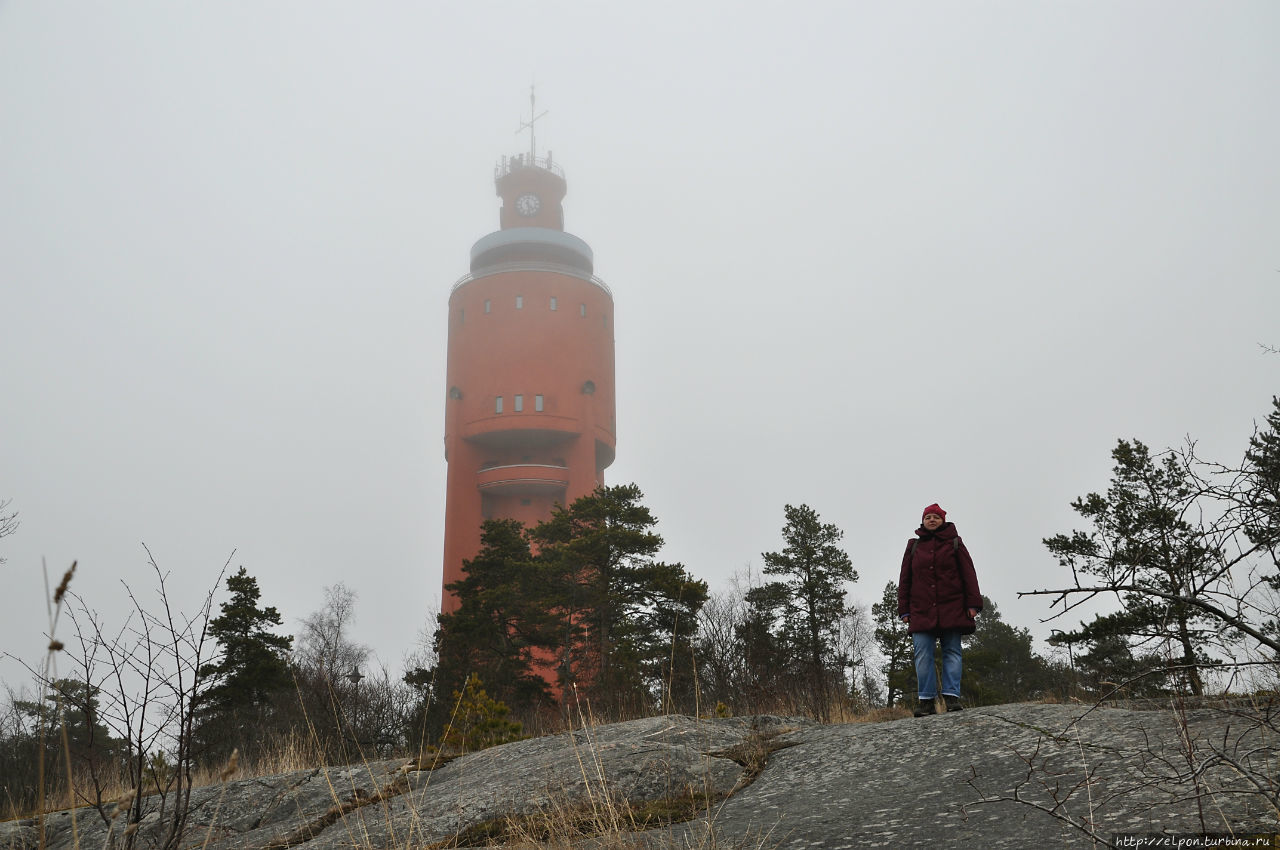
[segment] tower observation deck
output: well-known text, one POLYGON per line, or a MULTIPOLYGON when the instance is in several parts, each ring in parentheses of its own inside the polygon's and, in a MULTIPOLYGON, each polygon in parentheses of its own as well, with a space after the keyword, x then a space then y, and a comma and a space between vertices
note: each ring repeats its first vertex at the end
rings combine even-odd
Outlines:
MULTIPOLYGON (((614 461, 616 441, 614 371, 613 298, 608 286, 594 275, 594 255, 585 241, 564 231, 562 203, 568 185, 557 164, 531 153, 503 159, 494 174, 500 200, 500 229, 479 239, 470 250, 470 271, 454 284, 449 301, 445 445, 447 476, 443 584, 462 579, 462 563, 480 552, 480 523, 491 518, 512 518, 531 525, 549 517, 556 503, 567 505, 602 484, 604 471, 614 461)), ((455 611, 457 601, 446 590, 442 596, 442 611, 455 611)))

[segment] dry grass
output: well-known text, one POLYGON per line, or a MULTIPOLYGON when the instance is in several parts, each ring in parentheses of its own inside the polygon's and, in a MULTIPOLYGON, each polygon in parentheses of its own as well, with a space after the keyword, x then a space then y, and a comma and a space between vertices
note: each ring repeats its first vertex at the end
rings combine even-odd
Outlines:
MULTIPOLYGON (((225 780, 234 781, 315 769, 324 765, 324 760, 319 756, 315 742, 306 736, 293 732, 285 738, 278 740, 252 760, 241 757, 232 775, 224 777, 225 765, 203 766, 192 773, 192 786, 197 788, 216 785, 225 780)), ((94 786, 86 772, 75 772, 70 788, 63 780, 47 786, 44 799, 44 812, 49 813, 92 804, 83 791, 94 786)), ((911 710, 901 706, 857 712, 845 706, 832 706, 831 723, 850 723, 887 722, 911 717, 911 710)), ((122 773, 102 784, 102 799, 111 800, 133 791, 126 776, 122 773)), ((33 809, 19 810, 11 800, 4 800, 0 813, 0 821, 32 817, 40 813, 33 809)), ((430 753, 415 761, 415 770, 443 764, 454 756, 430 753)), ((539 730, 544 735, 562 734, 574 728, 561 719, 558 723, 545 722, 539 730)), ((798 716, 795 705, 786 704, 758 712, 786 716, 798 716)), ((585 722, 592 728, 603 726, 605 722, 593 717, 585 722)), ((155 793, 154 789, 144 789, 144 796, 155 793)))
POLYGON ((913 711, 902 703, 892 707, 882 707, 863 712, 841 722, 862 723, 872 723, 893 721, 913 718, 913 711))
MULTIPOLYGON (((228 773, 226 764, 200 767, 192 771, 191 782, 193 788, 213 786, 226 782, 314 769, 323 764, 311 742, 296 734, 291 734, 251 762, 237 756, 232 771, 228 773)), ((85 791, 95 787, 88 771, 73 771, 71 784, 62 779, 46 784, 43 797, 45 814, 94 804, 94 799, 85 791)), ((122 770, 118 775, 105 777, 97 776, 102 800, 113 801, 122 796, 133 796, 133 786, 122 770)), ((0 822, 33 817, 41 813, 35 808, 20 809, 11 798, 4 800, 0 813, 0 822)), ((153 787, 142 790, 144 798, 159 792, 153 787)))
MULTIPOLYGON (((725 850, 729 847, 753 850, 779 845, 767 835, 732 841, 721 840, 715 828, 715 810, 726 795, 714 793, 710 787, 686 787, 658 800, 636 803, 621 796, 612 788, 593 743, 596 730, 608 722, 594 716, 591 707, 575 699, 578 723, 567 723, 562 731, 575 752, 584 793, 576 799, 563 790, 535 812, 481 822, 445 840, 425 845, 429 848, 479 847, 530 848, 554 848, 560 850, 589 847, 593 850, 691 850, 725 850), (657 832, 660 828, 693 821, 686 833, 679 836, 657 832), (586 744, 580 744, 574 732, 586 732, 586 744)), ((779 740, 782 730, 750 735, 740 746, 713 755, 732 759, 744 767, 744 777, 734 791, 752 782, 764 769, 770 753, 789 745, 779 740)))
MULTIPOLYGON (((660 800, 636 804, 614 793, 592 744, 579 745, 571 734, 586 790, 585 798, 571 799, 567 791, 537 812, 480 824, 433 847, 489 846, 569 848, 586 842, 599 850, 623 850, 627 848, 759 848, 777 845, 766 836, 726 844, 717 837, 714 825, 715 807, 725 796, 712 794, 708 788, 685 787, 660 800), (653 834, 652 829, 702 819, 678 840, 653 834)), ((41 797, 34 810, 19 811, 11 800, 5 801, 5 819, 40 817, 42 830, 44 814, 90 805, 99 800, 113 822, 139 794, 123 771, 116 777, 89 776, 71 771, 69 756, 58 786, 50 787, 51 775, 41 770, 41 797)), ((224 765, 201 767, 190 776, 192 787, 224 786, 233 781, 323 768, 322 750, 312 728, 281 739, 253 759, 235 759, 224 765)), ((783 746, 775 733, 751 735, 745 742, 719 755, 735 760, 745 768, 741 788, 763 772, 770 754, 783 746)), ((637 717, 594 718, 588 706, 577 706, 577 720, 544 714, 534 728, 544 735, 586 730, 589 741, 595 738, 594 730, 606 723, 637 717)), ((335 806, 320 819, 330 824, 344 818, 350 809, 375 803, 408 789, 404 776, 374 795, 342 801, 337 789, 330 787, 335 806)), ((832 705, 827 715, 834 722, 862 722, 896 718, 898 712, 857 714, 847 704, 832 705)), ((67 571, 52 597, 49 634, 53 635, 74 568, 67 571)), ((42 675, 49 680, 54 673, 54 660, 63 647, 53 638, 42 675)), ((298 827, 289 837, 303 844, 318 828, 319 820, 298 827)), ((787 704, 765 709, 754 705, 755 713, 802 714, 797 705, 787 704)), ((372 846, 367 837, 353 836, 355 846, 372 846)), ((142 797, 158 793, 156 788, 142 788, 142 797)), ((435 767, 444 760, 437 754, 430 758, 435 767)), ((121 823, 121 829, 136 830, 138 825, 121 823)), ((369 766, 363 753, 355 761, 369 766)), ((81 839, 77 832, 72 843, 79 848, 81 839)), ((205 840, 214 832, 210 824, 205 840)), ((222 809, 219 795, 216 812, 222 809)), ((70 752, 64 740, 62 750, 70 752)))

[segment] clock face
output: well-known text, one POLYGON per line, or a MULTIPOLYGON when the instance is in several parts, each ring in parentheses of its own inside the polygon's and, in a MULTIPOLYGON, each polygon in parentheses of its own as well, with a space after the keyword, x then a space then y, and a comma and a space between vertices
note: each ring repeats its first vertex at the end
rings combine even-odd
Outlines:
POLYGON ((521 215, 526 217, 535 215, 540 210, 540 200, 537 195, 530 193, 521 195, 517 198, 515 204, 517 212, 521 215))

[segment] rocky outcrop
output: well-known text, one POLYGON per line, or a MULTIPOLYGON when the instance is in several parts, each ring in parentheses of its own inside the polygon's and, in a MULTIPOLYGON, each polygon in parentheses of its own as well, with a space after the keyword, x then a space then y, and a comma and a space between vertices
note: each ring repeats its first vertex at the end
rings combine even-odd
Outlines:
MULTIPOLYGON (((1093 846, 1090 830, 1108 839, 1113 832, 1275 831, 1277 803, 1250 783, 1250 774, 1274 775, 1278 741, 1252 711, 1202 709, 1184 713, 1021 703, 884 723, 821 725, 798 719, 767 717, 700 720, 679 716, 643 719, 514 743, 464 756, 434 769, 397 760, 238 781, 195 791, 182 847, 252 850, 451 846, 495 836, 565 834, 572 825, 584 833, 574 841, 584 847, 843 847, 932 845, 946 847, 1093 846)), ((119 833, 92 809, 80 809, 73 838, 70 812, 49 816, 44 827, 50 850, 108 846, 119 833)), ((33 821, 0 824, 0 849, 37 850, 38 825, 33 821)), ((155 846, 165 820, 154 797, 151 812, 139 828, 136 847, 155 846)))

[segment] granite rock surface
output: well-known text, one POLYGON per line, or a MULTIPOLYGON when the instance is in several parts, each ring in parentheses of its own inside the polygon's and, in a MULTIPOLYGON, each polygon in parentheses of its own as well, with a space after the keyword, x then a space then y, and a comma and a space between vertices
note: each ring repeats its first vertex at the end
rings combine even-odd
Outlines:
MULTIPOLYGON (((268 850, 454 846, 459 839, 476 842, 502 824, 534 837, 547 821, 588 820, 608 828, 573 840, 580 847, 740 847, 831 848, 883 846, 1018 848, 1032 846, 1093 847, 1091 832, 1108 839, 1117 832, 1276 832, 1278 801, 1249 783, 1250 774, 1276 776, 1280 743, 1252 709, 1136 710, 1062 705, 1015 704, 881 723, 821 725, 802 719, 769 716, 715 719, 668 716, 625 722, 494 747, 435 766, 392 760, 236 781, 195 791, 180 847, 216 850, 268 850), (660 825, 664 801, 685 800, 700 815, 674 825, 660 825)), ((83 809, 53 814, 43 824, 48 850, 123 846, 120 823, 83 809)), ((163 845, 169 820, 162 798, 153 797, 133 843, 139 849, 163 845)), ((31 820, 0 824, 0 850, 38 850, 40 824, 31 820)))

